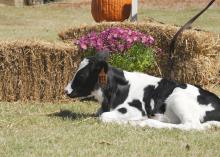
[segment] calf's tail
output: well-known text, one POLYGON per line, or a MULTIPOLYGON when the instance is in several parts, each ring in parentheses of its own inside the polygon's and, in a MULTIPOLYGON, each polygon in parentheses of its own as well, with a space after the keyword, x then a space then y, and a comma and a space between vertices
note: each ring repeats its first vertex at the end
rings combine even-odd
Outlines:
POLYGON ((169 60, 168 58, 169 70, 170 78, 173 79, 174 79, 174 74, 173 69, 174 71, 173 66, 174 66, 173 59, 174 55, 173 55, 175 47, 175 45, 177 38, 185 29, 189 28, 194 21, 208 9, 215 1, 216 0, 211 0, 207 6, 197 14, 193 17, 180 28, 174 36, 171 41, 169 49, 169 60))

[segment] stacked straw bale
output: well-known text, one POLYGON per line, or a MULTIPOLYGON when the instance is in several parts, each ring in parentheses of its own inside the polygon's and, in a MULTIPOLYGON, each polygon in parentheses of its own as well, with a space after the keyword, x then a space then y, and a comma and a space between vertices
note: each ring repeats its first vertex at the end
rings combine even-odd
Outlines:
POLYGON ((41 100, 48 101, 62 99, 64 94, 63 93, 64 88, 73 75, 78 63, 80 59, 77 50, 72 45, 70 46, 62 44, 54 44, 46 42, 34 41, 14 41, 10 42, 0 42, 0 101, 35 100, 41 100))
MULTIPOLYGON (((204 31, 192 29, 184 31, 182 35, 179 36, 176 45, 175 53, 174 58, 174 67, 175 79, 180 82, 184 82, 199 85, 207 88, 208 87, 213 84, 219 84, 220 80, 219 72, 220 68, 220 63, 219 59, 220 51, 220 42, 219 35, 204 31)), ((172 38, 179 28, 178 26, 173 26, 150 20, 145 21, 147 22, 141 23, 103 23, 90 26, 83 26, 80 28, 75 28, 69 29, 59 34, 60 38, 67 42, 76 40, 76 39, 85 34, 93 31, 98 32, 102 31, 110 27, 118 27, 130 28, 141 31, 153 36, 156 40, 156 45, 164 51, 165 55, 157 60, 159 68, 146 72, 158 76, 169 77, 168 68, 168 55, 169 45, 172 38)))

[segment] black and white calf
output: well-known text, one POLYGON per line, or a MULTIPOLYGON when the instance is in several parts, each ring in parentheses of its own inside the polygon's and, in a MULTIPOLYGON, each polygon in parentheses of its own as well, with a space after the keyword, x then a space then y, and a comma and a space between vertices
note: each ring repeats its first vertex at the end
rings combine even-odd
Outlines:
POLYGON ((187 84, 182 84, 169 80, 160 78, 137 72, 129 72, 118 69, 111 66, 107 63, 102 55, 106 55, 100 53, 99 55, 86 58, 82 61, 72 81, 67 86, 65 89, 66 94, 71 98, 78 97, 86 97, 91 95, 95 97, 101 105, 99 113, 101 121, 106 122, 129 123, 133 125, 146 126, 158 128, 177 128, 187 130, 193 129, 202 130, 208 128, 212 125, 220 125, 220 100, 218 96, 199 87, 187 84), (102 73, 106 74, 106 80, 102 81, 100 76, 102 73))
MULTIPOLYGON (((147 126, 157 128, 177 128, 187 130, 193 129, 202 130, 214 125, 220 126, 220 98, 216 95, 199 87, 187 84, 181 84, 174 81, 159 78, 145 74, 136 72, 129 72, 109 66, 106 60, 106 53, 101 53, 96 56, 85 58, 81 63, 72 81, 67 86, 65 89, 65 93, 70 97, 82 97, 93 96, 98 100, 101 105, 101 109, 99 111, 100 119, 104 122, 131 123, 132 125, 147 126)), ((170 45, 170 58, 172 58, 172 53, 174 50, 176 40, 178 36, 183 30, 187 28, 203 13, 213 4, 215 0, 212 0, 205 8, 192 18, 183 26, 179 30, 174 36, 170 45)))

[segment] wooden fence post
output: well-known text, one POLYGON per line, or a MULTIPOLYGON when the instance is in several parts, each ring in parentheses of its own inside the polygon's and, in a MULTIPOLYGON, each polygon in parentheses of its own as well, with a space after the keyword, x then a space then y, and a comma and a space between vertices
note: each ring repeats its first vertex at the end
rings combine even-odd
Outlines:
POLYGON ((131 12, 131 20, 129 21, 134 22, 136 22, 138 18, 138 0, 132 0, 132 5, 131 9, 132 7, 131 12))

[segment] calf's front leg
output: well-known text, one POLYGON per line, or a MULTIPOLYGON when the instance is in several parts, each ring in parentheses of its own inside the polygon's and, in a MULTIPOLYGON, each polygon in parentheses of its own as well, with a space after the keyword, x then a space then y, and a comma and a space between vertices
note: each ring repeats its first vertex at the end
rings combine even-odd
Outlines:
POLYGON ((126 124, 127 123, 131 121, 135 121, 142 120, 143 118, 142 112, 139 110, 133 107, 124 106, 120 106, 115 109, 109 112, 106 112, 102 113, 100 117, 101 121, 105 122, 106 123, 113 122, 121 124, 122 123, 126 124))

